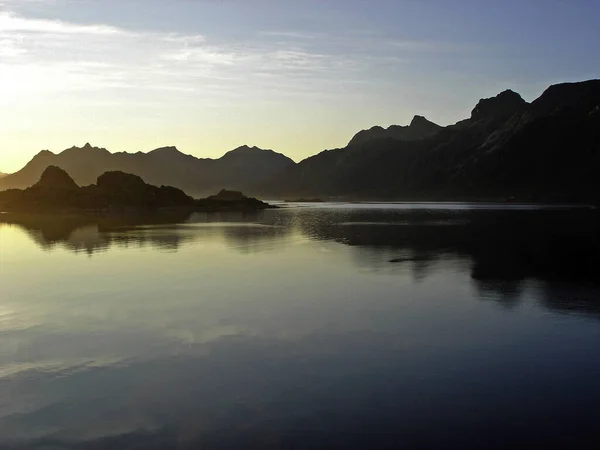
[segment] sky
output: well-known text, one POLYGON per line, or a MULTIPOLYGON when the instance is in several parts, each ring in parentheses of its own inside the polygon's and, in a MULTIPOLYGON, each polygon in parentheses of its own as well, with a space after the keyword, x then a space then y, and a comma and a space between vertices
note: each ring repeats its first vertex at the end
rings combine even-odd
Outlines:
POLYGON ((596 0, 505 0, 501 2, 471 0, 0 0, 0 172, 15 172, 43 148, 56 152, 88 142, 113 151, 147 151, 170 144, 198 157, 219 157, 231 149, 247 144, 279 151, 298 161, 323 150, 345 146, 357 131, 375 125, 408 124, 416 113, 444 126, 467 117, 478 100, 511 88, 529 101, 535 99, 551 83, 600 78, 600 2, 596 0))

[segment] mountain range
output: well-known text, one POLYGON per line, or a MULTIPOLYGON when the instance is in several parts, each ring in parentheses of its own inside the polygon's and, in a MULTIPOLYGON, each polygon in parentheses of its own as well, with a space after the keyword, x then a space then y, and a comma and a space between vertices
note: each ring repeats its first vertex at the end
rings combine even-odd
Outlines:
POLYGON ((79 185, 91 184, 101 173, 117 170, 140 175, 147 183, 173 185, 192 195, 202 195, 226 188, 271 198, 312 197, 377 200, 481 200, 514 199, 522 201, 600 202, 600 79, 575 83, 551 85, 539 98, 528 104, 517 92, 507 90, 494 97, 480 100, 468 119, 443 127, 417 115, 408 126, 375 127, 358 132, 344 148, 323 151, 296 164, 289 158, 273 151, 244 146, 230 152, 218 159, 200 159, 181 153, 174 147, 166 147, 146 153, 113 153, 89 145, 68 149, 58 154, 42 150, 20 171, 0 179, 0 189, 27 187, 36 182, 46 167, 56 165, 70 173, 79 185))
POLYGON ((535 101, 528 103, 517 93, 507 90, 492 98, 479 100, 469 118, 447 127, 440 127, 437 133, 432 129, 428 136, 405 138, 379 128, 360 133, 346 148, 325 151, 287 168, 263 186, 263 194, 303 197, 316 195, 352 199, 430 200, 501 200, 571 202, 600 202, 600 79, 577 83, 568 83, 551 86, 535 101))
POLYGON ((46 150, 39 152, 23 169, 0 180, 0 189, 15 188, 21 189, 31 186, 38 181, 45 169, 50 166, 57 166, 69 173, 78 185, 85 186, 93 184, 100 175, 106 172, 117 171, 138 175, 147 183, 154 185, 166 185, 175 186, 194 196, 205 196, 219 191, 224 187, 230 189, 244 191, 273 176, 294 163, 290 158, 272 151, 243 146, 229 152, 219 159, 202 159, 182 153, 175 147, 164 147, 145 153, 111 153, 105 149, 92 146, 89 143, 82 147, 73 147, 56 154, 46 150))

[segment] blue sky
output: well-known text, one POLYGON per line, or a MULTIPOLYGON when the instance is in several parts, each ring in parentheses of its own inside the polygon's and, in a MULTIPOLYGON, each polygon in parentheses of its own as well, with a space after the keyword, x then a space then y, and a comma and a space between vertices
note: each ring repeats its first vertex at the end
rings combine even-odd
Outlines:
POLYGON ((324 149, 344 146, 356 131, 374 125, 407 124, 415 113, 445 125, 467 117, 478 99, 512 88, 531 101, 550 84, 600 77, 598 46, 600 42, 600 2, 589 0, 538 0, 497 2, 462 0, 297 0, 0 0, 0 172, 17 170, 42 148, 57 151, 89 141, 112 151, 147 151, 163 145, 176 145, 184 152, 212 158, 245 143, 275 149, 299 160, 324 149))

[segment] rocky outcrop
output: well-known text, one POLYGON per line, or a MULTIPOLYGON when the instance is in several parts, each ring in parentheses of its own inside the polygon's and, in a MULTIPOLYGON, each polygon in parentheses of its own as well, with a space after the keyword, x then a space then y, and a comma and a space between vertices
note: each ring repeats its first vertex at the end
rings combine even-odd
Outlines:
POLYGON ((264 209, 271 206, 256 199, 246 197, 240 192, 222 190, 219 194, 206 199, 195 200, 176 188, 169 186, 154 186, 146 183, 138 176, 117 171, 108 172, 99 176, 96 184, 79 188, 64 170, 51 166, 45 170, 39 182, 33 186, 24 190, 9 190, 0 192, 0 211, 5 212, 93 212, 98 213, 121 212, 144 212, 175 208, 188 210, 213 211, 230 210, 243 211, 264 209))
POLYGON ((528 104, 519 94, 511 90, 507 90, 494 97, 485 99, 481 99, 472 111, 471 116, 471 121, 475 122, 488 119, 507 119, 516 113, 522 112, 528 104))
POLYGON ((223 189, 218 194, 208 197, 208 199, 222 201, 239 201, 245 198, 241 192, 237 191, 230 191, 223 189))
POLYGON ((273 206, 254 198, 247 197, 238 191, 230 191, 223 189, 218 194, 210 196, 204 199, 200 199, 195 201, 196 210, 209 211, 255 211, 269 208, 273 208, 273 206))
POLYGON ((70 190, 77 190, 79 187, 70 176, 69 174, 60 168, 55 166, 50 166, 45 169, 39 181, 31 187, 31 188, 49 190, 47 189, 70 190))
POLYGON ((148 185, 139 176, 118 171, 110 171, 112 172, 107 172, 98 177, 96 185, 98 188, 108 192, 140 192, 146 190, 148 185))
POLYGON ((432 122, 421 116, 414 116, 410 125, 406 126, 393 125, 386 129, 379 126, 375 126, 368 130, 363 130, 354 136, 348 145, 350 147, 357 146, 373 140, 392 139, 410 141, 415 141, 429 138, 436 135, 443 127, 432 122))
POLYGON ((193 207, 193 199, 180 190, 172 187, 164 186, 158 187, 147 184, 139 177, 121 172, 111 172, 101 175, 98 179, 97 184, 84 187, 79 187, 65 171, 55 166, 49 166, 43 173, 38 183, 31 187, 24 190, 11 190, 0 193, 0 206, 7 211, 49 212, 64 211, 103 211, 139 209, 153 209, 175 207, 193 207))
POLYGON ((591 80, 586 82, 576 83, 564 83, 551 86, 537 99, 533 102, 526 115, 527 119, 531 120, 546 116, 554 115, 564 112, 574 114, 588 114, 600 107, 600 80, 591 80))
POLYGON ((99 177, 95 186, 88 188, 100 199, 105 203, 105 207, 135 207, 154 208, 177 207, 189 207, 193 206, 193 199, 180 190, 170 186, 164 186, 158 187, 146 183, 138 176, 118 171, 112 171, 104 174, 99 177))

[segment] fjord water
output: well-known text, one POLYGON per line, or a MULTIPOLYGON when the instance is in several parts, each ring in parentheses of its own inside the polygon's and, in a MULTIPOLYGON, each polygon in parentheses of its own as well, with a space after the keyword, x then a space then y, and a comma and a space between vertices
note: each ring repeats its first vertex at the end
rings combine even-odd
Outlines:
POLYGON ((427 204, 415 205, 321 205, 287 207, 255 214, 194 214, 190 216, 109 220, 75 217, 57 219, 4 216, 0 225, 0 448, 37 449, 442 448, 502 448, 548 444, 572 446, 594 443, 600 412, 600 291, 597 278, 598 258, 597 212, 586 209, 427 204))

